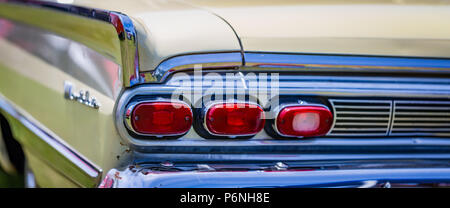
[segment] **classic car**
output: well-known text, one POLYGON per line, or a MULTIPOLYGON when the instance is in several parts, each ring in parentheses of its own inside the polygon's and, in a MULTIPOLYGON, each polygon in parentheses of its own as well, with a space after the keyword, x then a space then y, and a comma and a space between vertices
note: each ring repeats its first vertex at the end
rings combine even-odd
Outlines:
POLYGON ((0 0, 0 165, 7 174, 23 175, 26 187, 343 187, 449 187, 450 177, 450 0, 287 0, 274 1, 230 0, 62 0, 50 1, 28 0, 0 0))

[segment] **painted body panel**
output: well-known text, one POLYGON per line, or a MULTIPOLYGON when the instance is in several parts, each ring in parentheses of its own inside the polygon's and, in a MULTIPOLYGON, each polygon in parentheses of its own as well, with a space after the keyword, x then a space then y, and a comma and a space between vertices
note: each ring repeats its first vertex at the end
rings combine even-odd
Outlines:
MULTIPOLYGON (((395 1, 381 0, 359 1, 331 1, 327 0, 315 1, 294 1, 290 0, 274 1, 233 0, 229 1, 190 0, 182 1, 133 1, 108 3, 111 1, 82 1, 75 1, 76 4, 124 11, 135 19, 147 32, 149 40, 144 43, 145 47, 156 48, 153 54, 160 54, 165 57, 186 53, 204 51, 233 50, 228 43, 226 48, 222 45, 211 45, 212 42, 222 42, 229 39, 224 39, 223 28, 211 27, 210 21, 192 12, 203 9, 219 16, 229 23, 236 32, 242 42, 243 50, 248 51, 312 53, 374 55, 433 57, 450 57, 450 21, 450 1, 395 1), (184 35, 179 40, 190 44, 190 51, 184 50, 184 44, 175 44, 179 47, 157 49, 166 43, 176 42, 174 32, 184 35), (190 32, 186 34, 186 30, 178 24, 181 18, 188 20, 196 20, 194 24, 185 25, 198 32, 190 32), (170 29, 153 33, 153 29, 159 28, 163 25, 170 29), (171 15, 175 10, 177 15, 171 15), (150 44, 157 42, 157 46, 150 44), (204 43, 211 46, 204 47, 204 43), (139 5, 138 8, 131 5, 139 5), (167 38, 162 38, 165 34, 167 38)), ((141 71, 151 70, 156 65, 144 63, 141 59, 142 66, 141 71)))
POLYGON ((168 58, 174 56, 189 53, 222 52, 239 51, 241 50, 238 40, 231 27, 219 17, 207 11, 197 8, 175 1, 144 1, 140 0, 132 1, 111 0, 89 1, 80 0, 82 1, 75 1, 74 4, 94 8, 99 8, 122 12, 133 18, 138 34, 138 38, 140 62, 140 71, 150 71, 155 69, 159 63, 168 58))
POLYGON ((438 57, 450 57, 450 1, 391 1, 381 0, 359 1, 331 1, 327 0, 311 1, 293 1, 289 0, 277 1, 242 1, 238 0, 226 1, 188 0, 188 2, 211 11, 222 17, 229 22, 236 31, 242 42, 245 51, 285 52, 310 53, 347 54, 401 56, 438 57))
MULTIPOLYGON (((116 32, 112 25, 99 21, 82 18, 82 24, 97 27, 93 36, 83 34, 88 31, 70 31, 60 27, 56 24, 55 28, 39 28, 28 22, 11 21, 9 13, 2 10, 0 14, 0 19, 2 26, 0 41, 0 94, 2 99, 21 111, 24 118, 29 121, 40 124, 47 134, 51 134, 60 139, 62 145, 67 147, 75 151, 97 166, 100 174, 90 176, 74 165, 73 161, 68 161, 49 144, 40 142, 39 135, 32 131, 17 118, 4 111, 0 112, 8 119, 13 131, 14 138, 20 142, 27 156, 33 158, 28 160, 30 166, 38 180, 43 180, 40 185, 54 187, 71 187, 75 186, 90 187, 96 187, 101 176, 101 170, 116 167, 120 159, 125 160, 126 147, 121 145, 121 139, 115 130, 113 113, 116 99, 122 89, 122 77, 120 65, 120 51, 116 32), (88 90, 97 100, 102 105, 100 109, 95 109, 78 102, 65 99, 64 94, 64 81, 69 81, 75 85, 76 90, 88 90), (90 45, 97 43, 94 37, 102 38, 104 33, 116 38, 114 43, 105 43, 101 41, 95 46, 90 45), (55 178, 54 182, 46 181, 50 178, 55 178)), ((54 23, 44 18, 42 23, 54 23)), ((53 11, 44 11, 48 14, 53 11)), ((61 13, 64 17, 68 14, 61 13)))

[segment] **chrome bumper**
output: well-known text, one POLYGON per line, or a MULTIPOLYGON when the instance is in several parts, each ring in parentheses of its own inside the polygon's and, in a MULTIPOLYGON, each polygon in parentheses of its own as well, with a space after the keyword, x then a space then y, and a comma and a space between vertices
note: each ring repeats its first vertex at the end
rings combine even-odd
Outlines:
POLYGON ((450 167, 438 168, 388 168, 333 170, 311 170, 306 169, 298 170, 243 171, 179 171, 175 172, 165 171, 150 171, 143 168, 138 168, 131 166, 122 171, 114 169, 109 171, 100 186, 100 188, 210 188, 251 188, 284 187, 357 187, 361 188, 382 187, 448 187, 450 184, 450 167))

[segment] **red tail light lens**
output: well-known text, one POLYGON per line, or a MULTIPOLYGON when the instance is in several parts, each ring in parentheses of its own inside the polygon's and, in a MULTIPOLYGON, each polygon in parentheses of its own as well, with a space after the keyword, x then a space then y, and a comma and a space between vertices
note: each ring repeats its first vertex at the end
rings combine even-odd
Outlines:
POLYGON ((132 126, 135 131, 142 134, 157 135, 178 135, 186 133, 191 127, 193 118, 191 108, 187 105, 182 103, 164 102, 148 102, 144 103, 141 103, 135 106, 132 112, 131 118, 132 120, 132 126))
POLYGON ((228 103, 226 104, 216 104, 210 107, 207 111, 205 117, 206 126, 209 132, 216 135, 242 136, 247 135, 252 135, 257 133, 263 129, 265 121, 264 113, 263 109, 259 106, 254 104, 244 103, 228 103))
POLYGON ((326 134, 330 130, 332 123, 332 114, 328 108, 317 106, 291 106, 284 108, 280 111, 276 120, 276 126, 278 131, 281 135, 288 136, 304 137, 321 136, 326 134))

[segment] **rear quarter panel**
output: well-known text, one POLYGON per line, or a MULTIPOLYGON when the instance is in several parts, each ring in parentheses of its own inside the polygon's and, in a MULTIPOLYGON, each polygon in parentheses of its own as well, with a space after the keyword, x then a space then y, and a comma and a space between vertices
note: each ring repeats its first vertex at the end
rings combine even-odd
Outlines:
MULTIPOLYGON (((110 24, 45 9, 30 8, 25 6, 13 5, 15 13, 26 13, 39 15, 34 17, 40 20, 38 24, 32 21, 33 16, 27 15, 23 16, 11 14, 10 5, 1 3, 0 8, 0 21, 7 27, 2 27, 0 38, 0 94, 4 100, 13 105, 27 118, 39 124, 46 130, 63 139, 65 144, 74 149, 101 169, 109 169, 116 166, 119 161, 126 152, 126 147, 121 145, 121 140, 116 131, 112 115, 114 110, 115 101, 121 90, 121 73, 119 44, 114 27, 110 24), (73 83, 76 90, 87 90, 102 104, 98 110, 64 98, 64 85, 66 81, 73 83), (42 41, 37 41, 32 39, 23 32, 31 32, 34 37, 42 37, 42 41), (58 45, 54 47, 47 46, 53 42, 58 45), (106 80, 104 74, 109 75, 106 80)), ((24 151, 40 185, 52 187, 94 186, 96 184, 72 174, 74 170, 68 165, 62 165, 65 159, 59 154, 51 153, 38 142, 39 138, 31 133, 12 116, 6 115, 12 126, 14 137, 22 144, 24 151)))

